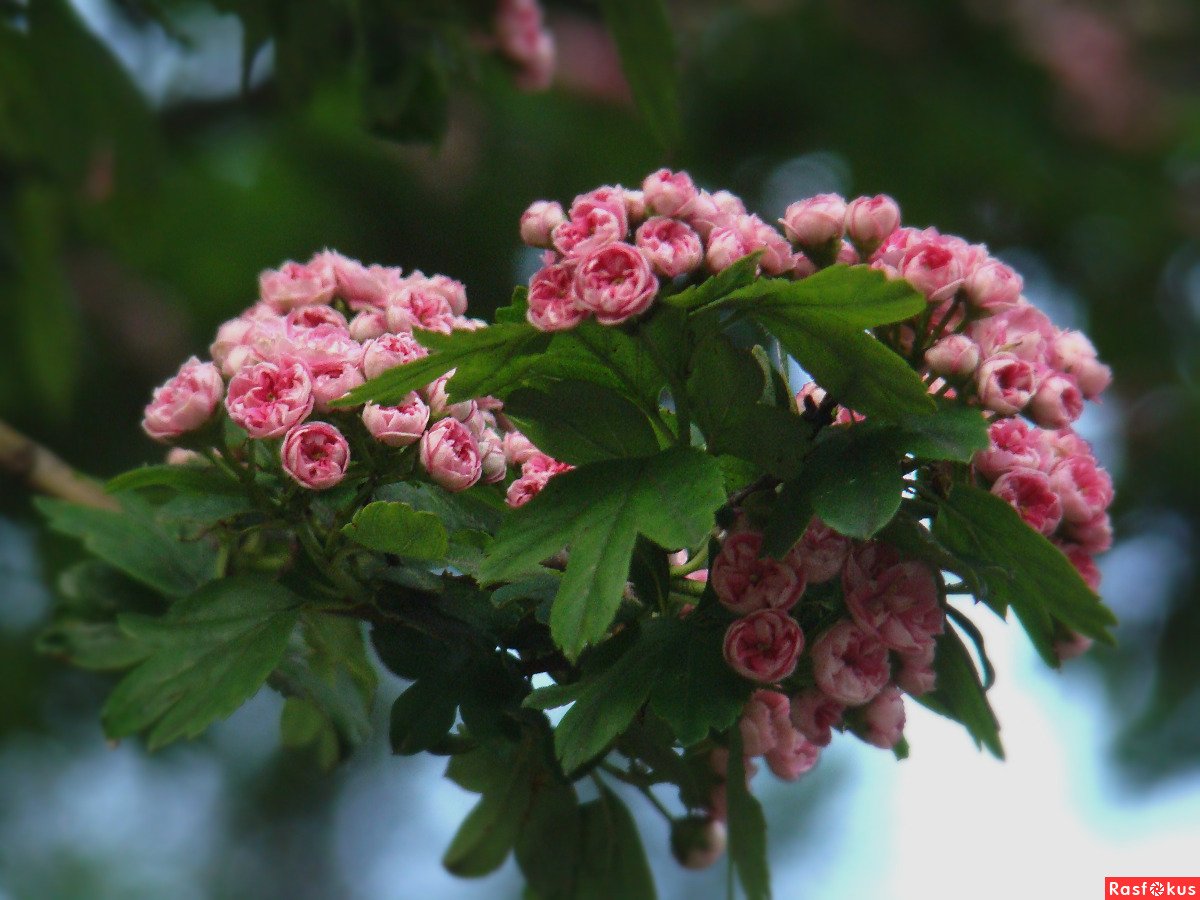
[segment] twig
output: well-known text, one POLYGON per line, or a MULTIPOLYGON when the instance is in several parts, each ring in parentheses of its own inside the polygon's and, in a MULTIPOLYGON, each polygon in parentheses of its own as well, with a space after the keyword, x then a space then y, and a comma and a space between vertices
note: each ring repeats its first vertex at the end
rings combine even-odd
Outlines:
POLYGON ((107 494, 99 483, 77 471, 48 449, 22 434, 0 419, 0 466, 22 480, 34 491, 93 508, 113 510, 119 509, 119 505, 113 497, 107 494))

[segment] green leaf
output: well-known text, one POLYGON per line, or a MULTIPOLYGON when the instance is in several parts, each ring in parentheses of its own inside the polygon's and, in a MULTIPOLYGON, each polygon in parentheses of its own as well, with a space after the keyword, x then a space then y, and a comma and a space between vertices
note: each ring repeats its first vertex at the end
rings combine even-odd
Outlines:
POLYGON ((796 486, 804 492, 804 498, 796 502, 790 491, 778 501, 795 504, 802 514, 809 509, 830 527, 842 534, 864 540, 874 535, 893 518, 900 506, 904 482, 900 471, 899 456, 889 431, 859 424, 827 428, 805 462, 796 486))
POLYGON ((750 284, 755 278, 763 251, 757 251, 740 259, 721 272, 662 300, 666 305, 689 310, 697 310, 723 299, 738 289, 750 284))
POLYGON ((549 344, 550 336, 525 323, 501 323, 473 331, 460 330, 447 335, 435 332, 417 330, 412 333, 430 351, 430 355, 389 370, 355 389, 332 405, 339 407, 351 407, 370 401, 385 405, 399 402, 409 393, 425 386, 452 369, 457 372, 446 386, 452 401, 500 393, 518 383, 526 371, 549 344))
POLYGON ((644 413, 630 401, 614 391, 587 381, 569 380, 554 383, 547 390, 519 389, 506 399, 504 412, 535 445, 556 459, 576 465, 617 458, 651 455, 659 446, 654 431, 644 413))
POLYGON ((657 895, 642 841, 636 825, 625 804, 608 787, 601 785, 598 799, 584 805, 581 811, 582 856, 576 896, 582 900, 654 900, 657 895))
POLYGON ((779 340, 784 349, 824 388, 841 404, 879 421, 894 421, 909 416, 927 415, 934 411, 935 405, 919 375, 900 356, 861 329, 809 307, 773 307, 756 311, 753 317, 779 340))
POLYGON ((988 424, 980 410, 951 401, 938 400, 936 414, 905 417, 896 433, 896 446, 922 459, 969 462, 975 452, 989 447, 988 424))
POLYGON ((679 142, 680 120, 674 34, 664 0, 601 0, 601 8, 618 50, 623 70, 643 119, 658 142, 665 148, 672 148, 679 142))
POLYGON ((446 558, 449 548, 449 539, 445 528, 437 516, 429 512, 419 512, 402 502, 375 501, 358 510, 351 521, 341 529, 347 537, 368 549, 414 559, 439 560, 446 558))
POLYGON ((354 619, 308 611, 301 616, 300 640, 295 639, 271 679, 271 684, 288 698, 282 724, 289 746, 315 745, 320 763, 329 769, 372 735, 371 713, 378 677, 367 653, 360 623, 354 619), (311 732, 304 741, 299 735, 306 729, 311 732))
POLYGON ((766 840, 766 822, 761 806, 747 786, 740 728, 733 728, 730 732, 729 756, 727 775, 728 835, 729 858, 748 900, 769 900, 771 892, 766 840))
POLYGON ((251 578, 231 578, 212 583, 174 605, 163 618, 156 618, 135 614, 123 614, 118 621, 122 629, 151 650, 146 659, 117 685, 102 712, 106 732, 115 739, 146 730, 151 751, 180 738, 195 738, 213 722, 227 716, 256 692, 281 660, 298 617, 301 599, 277 583, 251 578))
POLYGON ((962 641, 953 627, 947 626, 946 631, 938 638, 935 658, 936 690, 916 698, 922 705, 963 725, 978 746, 985 746, 998 760, 1005 757, 999 734, 999 723, 988 701, 978 673, 962 641))
POLYGON ((661 666, 651 688, 651 707, 670 727, 681 744, 686 747, 704 740, 711 731, 724 731, 736 722, 750 694, 750 685, 733 672, 725 660, 722 647, 725 631, 725 622, 693 623, 665 618, 648 624, 642 647, 633 650, 656 658, 661 666))
POLYGON ((166 487, 185 494, 240 494, 243 490, 242 486, 213 466, 183 465, 150 465, 134 469, 121 474, 108 481, 105 486, 106 491, 113 494, 122 492, 154 487, 166 487))
POLYGON ((696 354, 701 363, 695 367, 687 384, 689 406, 708 443, 710 452, 719 455, 726 452, 743 458, 742 454, 721 448, 738 443, 737 435, 744 430, 747 416, 746 411, 762 393, 765 379, 761 369, 750 353, 736 349, 724 335, 717 335, 701 344, 696 354))
POLYGON ((960 483, 940 505, 933 532, 942 545, 972 566, 986 586, 990 605, 996 601, 1011 606, 1045 662, 1056 668, 1060 662, 1054 647, 1054 619, 1081 634, 1112 645, 1115 641, 1108 628, 1116 624, 1116 617, 1087 586, 1069 560, 1043 536, 1028 526, 1008 503, 984 490, 960 483))
POLYGON ((574 786, 557 778, 535 779, 528 817, 518 834, 514 849, 516 859, 530 889, 539 897, 554 900, 577 896, 583 832, 583 817, 574 786))
POLYGON ((512 514, 501 527, 479 574, 483 583, 493 583, 536 571, 540 562, 570 545, 570 558, 552 608, 551 629, 555 641, 572 660, 588 645, 604 637, 622 600, 636 538, 640 532, 666 550, 696 546, 712 527, 714 514, 725 500, 721 468, 714 458, 691 448, 674 448, 650 457, 593 463, 555 477, 535 499, 512 514))
POLYGON ((460 493, 451 493, 431 484, 411 481, 404 481, 383 486, 376 493, 376 499, 404 503, 418 511, 434 514, 443 524, 447 532, 451 534, 461 531, 478 531, 491 532, 498 526, 503 514, 488 502, 486 493, 473 489, 460 493))
POLYGON ((120 512, 92 508, 57 500, 39 498, 33 501, 54 531, 81 539, 89 551, 142 583, 168 596, 185 596, 215 576, 216 551, 212 545, 201 541, 182 542, 147 516, 130 507, 120 512))
POLYGON ((461 877, 479 877, 490 873, 501 866, 513 847, 522 826, 531 798, 531 773, 529 760, 523 755, 506 763, 482 750, 487 756, 483 759, 475 759, 476 773, 471 777, 481 786, 482 798, 463 822, 443 857, 443 865, 452 873, 461 877))
POLYGON ((528 301, 528 287, 522 285, 515 288, 508 306, 497 309, 494 317, 496 323, 520 324, 527 321, 528 301))
POLYGON ((393 752, 403 755, 410 755, 432 748, 443 739, 454 725, 460 692, 457 686, 451 684, 449 679, 440 675, 415 682, 398 697, 392 708, 390 733, 393 752))
POLYGON ((529 375, 552 378, 584 380, 614 389, 640 404, 657 406, 660 394, 667 381, 643 342, 634 339, 619 329, 589 321, 554 336, 549 351, 536 359, 529 375))
POLYGON ((862 330, 902 321, 922 312, 927 306, 926 298, 903 279, 888 279, 884 273, 864 265, 851 266, 833 265, 799 281, 783 279, 759 279, 729 294, 721 305, 791 315, 800 314, 862 330))
POLYGON ((565 771, 571 773, 600 753, 628 728, 640 708, 649 701, 654 712, 668 724, 681 744, 689 746, 729 727, 738 717, 750 692, 749 684, 735 675, 725 663, 721 646, 725 630, 722 622, 693 623, 674 619, 653 619, 601 649, 616 658, 606 667, 585 666, 584 677, 576 684, 551 686, 531 693, 525 705, 548 709, 574 702, 555 730, 555 749, 565 771))
POLYGON ((38 651, 84 669, 99 671, 114 671, 128 668, 146 657, 148 649, 120 629, 115 622, 100 622, 75 619, 63 619, 51 623, 37 638, 38 651))

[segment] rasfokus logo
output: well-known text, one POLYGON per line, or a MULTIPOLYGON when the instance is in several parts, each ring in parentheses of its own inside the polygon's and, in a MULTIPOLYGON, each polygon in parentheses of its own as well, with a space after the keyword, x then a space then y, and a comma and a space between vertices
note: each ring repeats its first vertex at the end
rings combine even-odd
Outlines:
POLYGON ((1180 897, 1200 897, 1200 877, 1105 877, 1105 897, 1149 897, 1153 898, 1180 897))

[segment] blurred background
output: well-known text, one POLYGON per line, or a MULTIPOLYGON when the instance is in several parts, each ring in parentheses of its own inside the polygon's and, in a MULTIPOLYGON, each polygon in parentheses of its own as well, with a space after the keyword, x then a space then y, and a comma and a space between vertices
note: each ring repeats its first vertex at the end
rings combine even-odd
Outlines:
MULTIPOLYGON (((1101 896, 1104 875, 1200 875, 1200 464, 1200 9, 1186 0, 840 0, 668 3, 681 61, 681 137, 668 151, 636 109, 595 3, 547 3, 560 63, 550 91, 524 93, 470 22, 486 22, 495 3, 86 0, 0 0, 0 417, 98 477, 162 456, 138 426, 149 392, 192 353, 204 353, 217 325, 253 301, 258 270, 330 246, 359 259, 448 274, 467 282, 474 314, 486 318, 536 264, 517 239, 518 215, 533 198, 568 199, 602 182, 634 185, 659 164, 688 168, 703 187, 732 189, 772 220, 792 200, 821 191, 894 195, 908 224, 932 225, 985 243, 1025 274, 1028 295, 1060 324, 1086 329, 1116 373, 1115 385, 1081 427, 1118 483, 1116 548, 1102 560, 1105 597, 1121 618, 1118 649, 1097 649, 1059 674, 1040 669, 1023 636, 978 613, 1000 676, 993 697, 1010 758, 1004 765, 976 753, 960 729, 913 708, 906 763, 843 738, 798 786, 756 780, 769 816, 778 897, 1101 896), (348 46, 339 27, 348 12, 385 8, 381 47, 348 46), (465 29, 437 24, 447 7, 461 7, 465 29)), ((200 741, 150 756, 134 743, 106 746, 97 716, 109 682, 39 657, 34 642, 52 604, 55 576, 80 550, 39 530, 23 485, 0 470, 0 898, 372 898, 521 896, 514 867, 480 883, 453 881, 437 860, 474 798, 442 780, 439 760, 388 757, 385 737, 331 776, 278 744, 279 698, 263 695, 200 741)), ((698 876, 675 868, 658 818, 642 830, 665 897, 721 896, 724 865, 698 876)), ((382 723, 399 682, 385 684, 377 713, 382 723)))

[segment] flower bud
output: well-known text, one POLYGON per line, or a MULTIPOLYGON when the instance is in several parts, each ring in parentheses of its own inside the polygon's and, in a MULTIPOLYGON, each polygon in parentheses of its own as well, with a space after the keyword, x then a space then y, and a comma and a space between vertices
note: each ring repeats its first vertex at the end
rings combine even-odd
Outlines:
POLYGON ((344 477, 350 458, 349 444, 339 430, 325 422, 312 422, 292 429, 287 434, 281 448, 281 460, 284 471, 301 486, 314 490, 325 490, 341 482, 344 477))
POLYGON ((865 255, 869 255, 899 227, 901 215, 898 205, 890 196, 880 194, 873 197, 862 196, 853 200, 847 205, 845 215, 845 226, 847 234, 852 241, 861 248, 865 255))
POLYGON ((362 415, 364 424, 368 431, 375 439, 388 446, 396 448, 407 446, 419 440, 424 432, 430 417, 430 409, 415 392, 411 392, 402 402, 393 406, 385 406, 369 403, 365 406, 362 415))
POLYGON ((670 842, 673 855, 683 867, 694 870, 699 870, 707 868, 717 861, 725 852, 727 839, 724 823, 709 817, 695 815, 672 821, 670 842))
POLYGON ((828 192, 791 204, 780 221, 783 225, 786 236, 792 242, 803 247, 820 247, 842 236, 844 232, 847 209, 846 201, 839 195, 828 192))
POLYGON ((144 412, 143 429, 151 437, 160 442, 168 442, 197 429, 211 418, 221 400, 225 387, 220 373, 214 364, 201 362, 194 355, 182 365, 177 374, 155 390, 144 412))
POLYGON ((520 235, 523 242, 532 247, 549 248, 552 244, 551 237, 554 229, 567 220, 564 212, 559 202, 540 200, 533 202, 522 215, 520 221, 520 235))
POLYGON ((422 465, 434 481, 451 492, 464 491, 479 481, 482 473, 482 463, 476 441, 465 426, 455 418, 444 418, 429 429, 420 439, 420 458, 422 465))

